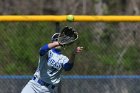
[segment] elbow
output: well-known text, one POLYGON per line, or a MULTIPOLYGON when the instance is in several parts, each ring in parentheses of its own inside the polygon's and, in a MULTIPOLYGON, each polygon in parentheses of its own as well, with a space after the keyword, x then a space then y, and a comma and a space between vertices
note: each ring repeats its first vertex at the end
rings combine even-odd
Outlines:
POLYGON ((46 55, 44 54, 47 53, 43 50, 39 50, 39 52, 40 56, 46 55))
POLYGON ((69 71, 73 68, 73 64, 69 63, 66 63, 66 65, 65 63, 63 67, 65 71, 69 71))
POLYGON ((44 46, 40 48, 39 52, 40 56, 42 56, 46 54, 46 53, 49 49, 48 44, 44 45, 44 46))
POLYGON ((47 49, 42 49, 40 48, 39 52, 40 56, 44 56, 48 51, 47 49))

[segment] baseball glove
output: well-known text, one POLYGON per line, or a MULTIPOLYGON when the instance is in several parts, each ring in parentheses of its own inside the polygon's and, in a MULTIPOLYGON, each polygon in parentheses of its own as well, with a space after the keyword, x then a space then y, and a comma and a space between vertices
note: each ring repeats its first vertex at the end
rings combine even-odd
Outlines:
POLYGON ((62 45, 67 45, 72 43, 78 39, 78 34, 76 30, 71 27, 66 26, 66 27, 63 28, 58 37, 58 42, 62 45))

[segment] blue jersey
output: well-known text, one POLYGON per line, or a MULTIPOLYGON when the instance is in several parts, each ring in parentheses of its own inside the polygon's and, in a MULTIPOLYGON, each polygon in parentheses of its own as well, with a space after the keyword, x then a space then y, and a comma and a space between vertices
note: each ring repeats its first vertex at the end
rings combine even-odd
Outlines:
POLYGON ((40 54, 39 58, 38 67, 34 75, 35 77, 44 81, 47 83, 51 84, 56 85, 60 82, 61 77, 61 73, 63 69, 70 69, 72 68, 72 64, 71 66, 68 61, 69 61, 68 57, 64 56, 60 51, 54 48, 53 49, 49 49, 47 43, 46 45, 40 48, 40 54))

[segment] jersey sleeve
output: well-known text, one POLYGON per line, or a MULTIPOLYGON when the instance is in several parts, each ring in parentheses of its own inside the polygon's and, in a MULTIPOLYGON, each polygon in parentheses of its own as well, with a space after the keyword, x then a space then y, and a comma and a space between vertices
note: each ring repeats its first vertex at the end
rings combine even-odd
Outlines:
POLYGON ((73 64, 69 63, 69 59, 66 57, 63 61, 63 68, 65 71, 69 71, 73 68, 73 64))
POLYGON ((63 65, 69 62, 69 59, 65 56, 64 55, 63 61, 63 65))
POLYGON ((39 51, 40 56, 43 56, 48 52, 49 48, 47 43, 46 45, 42 46, 39 51))

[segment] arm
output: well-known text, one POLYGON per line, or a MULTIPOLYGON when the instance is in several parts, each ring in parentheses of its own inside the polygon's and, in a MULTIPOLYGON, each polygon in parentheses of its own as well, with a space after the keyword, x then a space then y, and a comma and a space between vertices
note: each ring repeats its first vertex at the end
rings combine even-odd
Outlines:
POLYGON ((60 45, 58 42, 51 42, 53 43, 49 43, 41 47, 39 52, 40 56, 41 56, 45 55, 47 51, 51 49, 60 45))
POLYGON ((64 67, 65 71, 70 71, 73 67, 75 61, 75 57, 77 53, 80 53, 83 49, 83 47, 77 47, 71 54, 69 62, 64 64, 64 67))
POLYGON ((51 49, 55 47, 60 46, 59 42, 56 41, 56 42, 49 43, 48 45, 49 49, 51 49))

